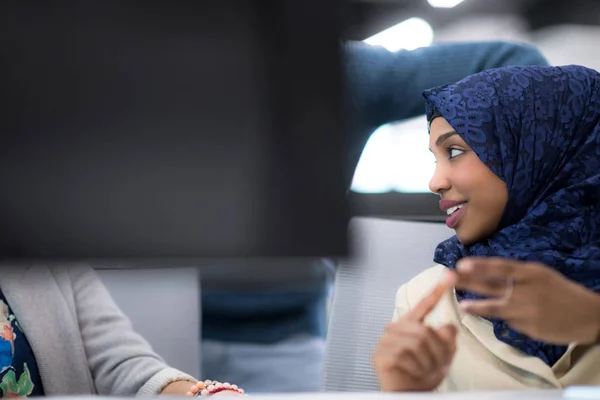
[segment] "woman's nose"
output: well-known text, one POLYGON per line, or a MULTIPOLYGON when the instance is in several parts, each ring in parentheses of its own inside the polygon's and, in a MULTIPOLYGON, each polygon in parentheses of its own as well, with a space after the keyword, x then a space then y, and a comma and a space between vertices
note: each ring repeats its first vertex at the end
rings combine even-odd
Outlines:
POLYGON ((435 193, 440 195, 446 191, 450 188, 450 184, 448 179, 444 172, 442 167, 438 164, 437 164, 433 175, 429 183, 429 188, 431 192, 435 193))

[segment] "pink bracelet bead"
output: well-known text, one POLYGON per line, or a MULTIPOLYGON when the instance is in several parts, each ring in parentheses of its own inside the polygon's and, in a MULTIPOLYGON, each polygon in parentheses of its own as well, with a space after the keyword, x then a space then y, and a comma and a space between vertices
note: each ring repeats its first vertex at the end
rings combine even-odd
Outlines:
POLYGON ((238 386, 234 384, 233 385, 227 382, 223 383, 216 381, 210 380, 206 380, 200 384, 201 388, 195 395, 195 397, 204 397, 209 396, 222 391, 233 391, 241 394, 245 393, 243 389, 238 388, 238 386))

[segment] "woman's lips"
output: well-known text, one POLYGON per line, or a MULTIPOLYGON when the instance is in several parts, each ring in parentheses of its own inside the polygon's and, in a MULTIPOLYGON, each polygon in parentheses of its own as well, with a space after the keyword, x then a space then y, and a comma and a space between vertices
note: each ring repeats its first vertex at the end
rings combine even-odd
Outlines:
POLYGON ((453 229, 455 227, 465 211, 464 208, 466 205, 466 201, 462 200, 441 200, 439 204, 440 204, 440 209, 445 212, 452 211, 446 220, 446 224, 449 228, 453 229), (456 209, 453 212, 452 209, 456 209))
POLYGON ((467 202, 463 200, 440 200, 439 205, 440 205, 440 209, 445 212, 449 209, 465 203, 467 202))
POLYGON ((446 220, 446 224, 449 228, 453 229, 457 224, 464 213, 465 211, 465 206, 464 206, 460 208, 459 208, 450 215, 446 220))

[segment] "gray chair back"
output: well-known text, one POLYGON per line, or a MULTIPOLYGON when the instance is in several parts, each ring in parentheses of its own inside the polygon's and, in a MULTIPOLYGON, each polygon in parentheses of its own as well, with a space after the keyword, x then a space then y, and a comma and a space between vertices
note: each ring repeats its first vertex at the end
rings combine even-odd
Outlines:
POLYGON ((438 243, 452 236, 453 232, 442 223, 415 222, 369 218, 357 218, 352 221, 350 227, 350 235, 354 251, 352 259, 338 266, 332 298, 323 383, 324 391, 378 391, 379 387, 372 365, 372 353, 386 325, 393 316, 396 292, 400 286, 427 268, 433 266, 433 252, 438 243))

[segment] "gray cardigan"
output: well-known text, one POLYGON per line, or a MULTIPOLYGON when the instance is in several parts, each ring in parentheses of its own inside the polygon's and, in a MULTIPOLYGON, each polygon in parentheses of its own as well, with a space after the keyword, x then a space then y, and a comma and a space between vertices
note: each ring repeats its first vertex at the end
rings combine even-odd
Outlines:
POLYGON ((0 270, 0 286, 23 330, 31 346, 37 361, 46 396, 73 395, 153 396, 159 394, 164 386, 173 381, 186 380, 195 383, 195 378, 167 366, 144 339, 133 331, 130 321, 118 308, 93 269, 86 267, 4 266, 0 270))

